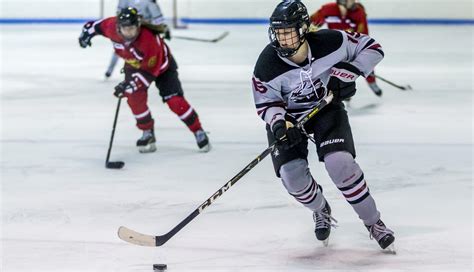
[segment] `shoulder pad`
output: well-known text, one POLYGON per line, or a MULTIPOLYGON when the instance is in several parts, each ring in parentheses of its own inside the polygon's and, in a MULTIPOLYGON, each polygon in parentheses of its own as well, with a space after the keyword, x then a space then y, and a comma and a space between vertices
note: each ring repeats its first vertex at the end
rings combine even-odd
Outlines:
POLYGON ((282 60, 280 58, 277 54, 274 48, 269 43, 261 53, 256 63, 254 70, 254 75, 262 81, 267 82, 271 80, 293 68, 282 60))

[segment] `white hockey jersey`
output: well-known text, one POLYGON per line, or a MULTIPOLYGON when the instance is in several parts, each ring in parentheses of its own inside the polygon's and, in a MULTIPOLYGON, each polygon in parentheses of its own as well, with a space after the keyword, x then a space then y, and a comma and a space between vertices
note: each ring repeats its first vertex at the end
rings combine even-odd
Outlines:
POLYGON ((267 123, 272 126, 275 121, 285 118, 285 114, 290 114, 296 118, 312 109, 327 93, 326 87, 331 76, 336 76, 345 82, 354 81, 360 75, 366 77, 372 72, 374 68, 383 58, 384 54, 380 45, 373 39, 366 35, 358 33, 349 33, 337 30, 322 30, 305 35, 309 45, 308 57, 304 64, 298 65, 285 58, 278 56, 274 48, 269 44, 261 53, 256 64, 252 81, 254 99, 258 115, 267 123), (332 66, 342 63, 343 68, 336 68, 332 66))

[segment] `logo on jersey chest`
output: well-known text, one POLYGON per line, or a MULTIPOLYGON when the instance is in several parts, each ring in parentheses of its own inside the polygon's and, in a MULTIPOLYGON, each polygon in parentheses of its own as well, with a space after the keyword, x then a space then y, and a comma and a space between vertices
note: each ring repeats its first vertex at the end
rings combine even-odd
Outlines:
POLYGON ((157 58, 158 57, 155 56, 151 57, 148 61, 148 68, 153 68, 157 63, 157 58))
POLYGON ((131 58, 133 59, 125 59, 125 62, 134 68, 139 69, 141 65, 141 62, 139 60, 135 59, 131 58))
POLYGON ((292 91, 289 99, 296 103, 304 103, 313 102, 317 101, 323 97, 324 97, 325 89, 322 85, 322 83, 320 79, 313 81, 309 78, 303 79, 297 87, 297 88, 292 91))
MULTIPOLYGON (((117 43, 113 43, 114 48, 119 50, 123 50, 126 52, 120 53, 120 55, 124 60, 126 63, 133 67, 137 69, 141 67, 141 63, 143 59, 143 58, 142 54, 132 47, 130 47, 126 49, 124 44, 117 43)), ((152 57, 148 62, 148 67, 152 67, 157 64, 156 63, 156 57, 152 57)))

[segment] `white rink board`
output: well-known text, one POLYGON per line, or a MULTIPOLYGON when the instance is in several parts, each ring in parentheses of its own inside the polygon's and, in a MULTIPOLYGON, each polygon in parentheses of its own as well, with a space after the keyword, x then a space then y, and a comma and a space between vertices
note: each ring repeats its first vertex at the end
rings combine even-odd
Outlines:
MULTIPOLYGON (((115 15, 118 0, 44 0, 40 1, 30 0, 1 0, 0 18, 97 18, 100 14, 100 10, 103 2, 104 11, 106 16, 111 16, 115 15)), ((366 8, 369 18, 395 18, 448 19, 472 19, 473 2, 469 0, 365 0, 360 1, 366 8)), ((199 18, 268 18, 279 0, 273 0, 177 0, 178 13, 180 17, 199 18)), ((172 17, 173 0, 157 0, 165 16, 172 17)), ((316 0, 312 1, 303 1, 311 14, 322 5, 331 1, 316 0)))

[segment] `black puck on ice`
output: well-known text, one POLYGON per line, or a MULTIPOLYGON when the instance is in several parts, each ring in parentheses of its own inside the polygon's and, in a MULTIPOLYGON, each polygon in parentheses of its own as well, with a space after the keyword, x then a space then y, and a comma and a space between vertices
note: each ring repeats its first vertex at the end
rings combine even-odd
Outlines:
POLYGON ((163 271, 167 269, 167 265, 165 264, 154 264, 153 266, 153 270, 156 271, 163 271))

